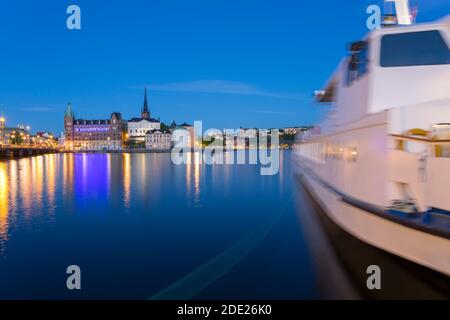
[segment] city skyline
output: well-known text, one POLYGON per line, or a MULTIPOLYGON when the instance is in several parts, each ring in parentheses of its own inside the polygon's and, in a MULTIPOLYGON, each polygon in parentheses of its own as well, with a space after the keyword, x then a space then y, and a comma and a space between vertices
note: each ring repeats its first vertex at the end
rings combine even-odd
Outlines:
MULTIPOLYGON (((254 127, 284 127, 313 124, 326 111, 313 105, 312 92, 321 87, 336 64, 346 52, 345 43, 358 39, 365 34, 366 6, 382 1, 361 1, 351 6, 328 0, 324 11, 319 3, 298 4, 292 1, 257 3, 253 1, 242 3, 226 1, 186 3, 182 1, 167 3, 135 1, 126 6, 80 0, 75 2, 82 9, 82 30, 68 31, 65 25, 67 3, 44 0, 36 8, 31 1, 10 4, 0 11, 0 31, 4 40, 0 45, 0 54, 4 78, 0 78, 0 110, 6 118, 8 125, 29 124, 34 132, 47 130, 58 134, 64 130, 61 118, 69 101, 84 118, 101 118, 114 111, 121 112, 126 120, 135 116, 142 103, 142 89, 148 87, 151 109, 166 123, 202 120, 207 127, 223 128, 254 127), (314 26, 315 32, 311 34, 305 25, 314 26)), ((444 15, 450 8, 448 1, 434 0, 419 8, 418 22, 431 21, 444 15)))

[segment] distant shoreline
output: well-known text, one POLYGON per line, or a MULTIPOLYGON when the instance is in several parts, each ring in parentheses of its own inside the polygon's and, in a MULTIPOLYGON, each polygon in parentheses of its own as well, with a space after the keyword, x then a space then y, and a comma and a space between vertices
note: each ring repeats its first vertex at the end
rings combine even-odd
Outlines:
POLYGON ((165 153, 169 153, 172 151, 170 150, 158 150, 138 149, 135 150, 131 149, 126 149, 124 150, 81 150, 71 151, 63 150, 65 151, 60 151, 60 153, 71 153, 75 154, 80 153, 91 153, 95 154, 116 153, 165 153))
MULTIPOLYGON (((123 150, 83 150, 69 151, 65 150, 63 151, 59 151, 59 153, 70 153, 74 154, 81 153, 103 154, 110 153, 118 154, 125 153, 171 153, 173 149, 165 150, 160 150, 138 149, 135 150, 131 149, 125 149, 123 150)), ((293 148, 289 147, 291 148, 280 148, 276 149, 264 148, 260 148, 248 149, 250 148, 242 149, 236 149, 224 150, 224 152, 235 151, 265 150, 290 150, 293 148)), ((202 148, 201 151, 207 150, 206 149, 206 148, 202 148)), ((195 152, 195 150, 191 150, 191 152, 195 152)))

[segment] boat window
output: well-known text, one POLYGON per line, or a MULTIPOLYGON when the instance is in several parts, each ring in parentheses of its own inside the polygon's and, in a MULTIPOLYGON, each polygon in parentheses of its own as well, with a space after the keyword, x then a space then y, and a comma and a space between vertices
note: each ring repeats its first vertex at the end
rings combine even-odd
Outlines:
POLYGON ((381 40, 381 56, 380 63, 382 67, 420 66, 421 65, 435 65, 450 64, 450 50, 439 31, 435 30, 433 31, 428 31, 404 33, 388 35, 384 35, 381 40))
POLYGON ((355 43, 351 47, 351 55, 349 59, 347 73, 347 85, 350 86, 354 82, 364 76, 368 71, 368 61, 369 63, 368 54, 368 43, 365 41, 360 41, 355 43))

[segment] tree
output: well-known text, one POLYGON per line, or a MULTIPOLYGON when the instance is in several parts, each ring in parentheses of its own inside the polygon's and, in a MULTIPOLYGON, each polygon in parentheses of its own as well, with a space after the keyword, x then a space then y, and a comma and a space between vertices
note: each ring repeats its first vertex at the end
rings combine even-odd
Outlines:
POLYGON ((165 124, 166 123, 161 122, 161 127, 160 125, 161 129, 162 130, 168 130, 170 127, 165 124))
POLYGON ((17 132, 13 132, 13 134, 11 136, 11 142, 12 144, 16 144, 18 145, 22 144, 22 140, 23 141, 21 134, 17 132))

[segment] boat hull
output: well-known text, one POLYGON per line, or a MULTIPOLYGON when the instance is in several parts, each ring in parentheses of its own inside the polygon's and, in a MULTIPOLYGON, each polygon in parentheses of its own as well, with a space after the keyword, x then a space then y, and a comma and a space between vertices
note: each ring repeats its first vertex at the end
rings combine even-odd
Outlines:
MULTIPOLYGON (((302 214, 315 214, 326 237, 329 245, 334 249, 335 257, 328 255, 328 259, 337 259, 352 287, 360 298, 388 299, 450 299, 450 277, 444 272, 440 272, 394 252, 399 249, 394 245, 388 245, 392 241, 400 241, 403 235, 403 242, 411 237, 419 237, 418 241, 429 241, 431 236, 434 242, 428 242, 429 246, 440 241, 448 245, 448 239, 441 238, 403 226, 391 221, 383 221, 383 218, 374 215, 359 208, 353 207, 344 202, 302 171, 297 176, 302 191, 313 210, 303 212, 302 214), (381 290, 369 290, 367 286, 367 280, 369 276, 366 269, 373 264, 379 266, 381 271, 381 290), (379 230, 386 235, 383 241, 376 241, 380 238, 379 230), (361 232, 367 232, 365 236, 361 236, 361 232), (382 230, 387 226, 388 230, 382 230), (404 228, 407 230, 398 231, 404 228)), ((347 294, 341 294, 339 288, 332 288, 333 296, 327 295, 326 298, 348 298, 347 294)), ((318 274, 326 278, 322 283, 335 283, 328 278, 335 276, 332 270, 324 275, 318 274)), ((438 252, 432 247, 428 247, 430 254, 445 254, 445 250, 438 252)), ((316 247, 312 255, 321 255, 324 251, 316 247)), ((417 249, 412 242, 409 254, 417 249)))

